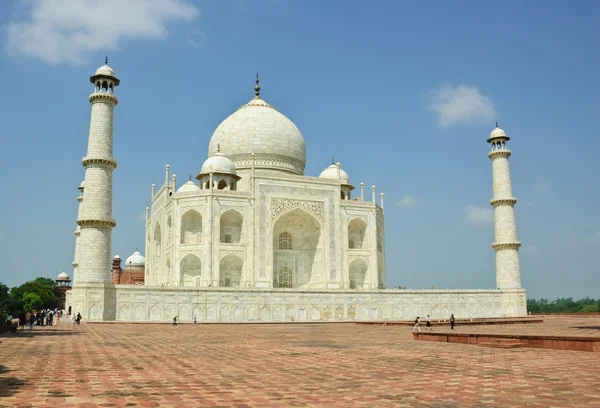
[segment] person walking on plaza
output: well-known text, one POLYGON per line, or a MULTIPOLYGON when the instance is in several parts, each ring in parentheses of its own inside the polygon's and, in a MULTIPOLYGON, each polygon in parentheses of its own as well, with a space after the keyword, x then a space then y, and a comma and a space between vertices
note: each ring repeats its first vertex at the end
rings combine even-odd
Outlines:
POLYGON ((197 323, 197 314, 194 314, 193 323, 194 327, 197 323))
POLYGON ((173 319, 173 323, 172 326, 177 327, 177 317, 176 315, 173 319))
POLYGON ((453 313, 450 318, 450 326, 451 330, 454 330, 455 323, 455 319, 453 313))
POLYGON ((431 327, 431 323, 429 314, 427 314, 426 321, 426 330, 428 330, 433 331, 431 327))
POLYGON ((419 317, 417 317, 414 322, 413 333, 417 330, 418 330, 418 333, 421 333, 421 331, 419 323, 419 317))
POLYGON ((80 321, 82 320, 82 317, 80 313, 77 313, 76 320, 77 325, 80 325, 80 321))

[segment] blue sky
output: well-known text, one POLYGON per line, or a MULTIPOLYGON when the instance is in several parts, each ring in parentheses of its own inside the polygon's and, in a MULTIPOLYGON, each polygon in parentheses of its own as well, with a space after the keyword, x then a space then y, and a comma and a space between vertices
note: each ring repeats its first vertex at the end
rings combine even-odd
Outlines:
POLYGON ((0 280, 12 287, 37 276, 55 277, 63 270, 72 273, 78 186, 85 175, 80 161, 86 151, 90 110, 87 98, 92 89, 89 78, 107 55, 121 82, 115 124, 114 217, 119 225, 113 230, 113 253, 125 257, 144 245, 143 211, 150 198, 150 184, 164 181, 164 166, 168 161, 180 182, 197 173, 206 158, 211 133, 229 114, 252 97, 256 71, 261 75, 261 95, 297 124, 307 143, 306 175, 318 175, 334 155, 357 186, 361 180, 385 193, 388 287, 399 285, 416 288, 492 288, 496 285, 491 217, 491 167, 486 140, 497 119, 511 138, 511 168, 521 252, 522 281, 530 297, 600 297, 600 195, 596 147, 600 86, 599 73, 600 3, 556 1, 452 2, 239 0, 221 1, 68 0, 58 1, 26 0, 0 3, 2 98, 0 182, 4 190, 0 204, 0 280))

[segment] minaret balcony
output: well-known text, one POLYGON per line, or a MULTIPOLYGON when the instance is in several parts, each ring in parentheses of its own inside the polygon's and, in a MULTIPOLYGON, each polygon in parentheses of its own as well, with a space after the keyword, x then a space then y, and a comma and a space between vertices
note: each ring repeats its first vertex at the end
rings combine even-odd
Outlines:
POLYGON ((513 242, 509 243, 492 243, 492 247, 496 250, 509 249, 517 249, 521 246, 521 242, 513 242))
POLYGON ((87 166, 89 164, 101 164, 109 166, 113 168, 114 170, 117 166, 117 162, 114 158, 106 157, 87 157, 87 156, 82 159, 82 162, 83 166, 87 166))
POLYGON ((494 150, 488 153, 488 157, 491 159, 497 158, 500 157, 510 157, 511 153, 511 151, 507 149, 500 149, 498 150, 494 150))
POLYGON ((490 204, 494 207, 496 207, 502 205, 514 205, 517 201, 517 199, 513 197, 512 198, 492 199, 490 202, 490 204))
POLYGON ((107 220, 109 219, 78 219, 77 222, 78 225, 84 227, 82 226, 91 227, 97 227, 114 228, 116 225, 116 221, 113 219, 107 220))
POLYGON ((89 97, 89 102, 92 103, 98 101, 105 101, 113 103, 116 106, 118 103, 118 98, 113 94, 106 92, 93 92, 89 97))

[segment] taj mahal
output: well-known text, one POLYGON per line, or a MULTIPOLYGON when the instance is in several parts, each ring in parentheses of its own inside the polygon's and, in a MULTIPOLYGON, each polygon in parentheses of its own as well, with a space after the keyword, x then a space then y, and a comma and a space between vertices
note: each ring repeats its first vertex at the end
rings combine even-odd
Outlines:
POLYGON ((179 184, 169 165, 165 166, 165 180, 162 186, 151 185, 151 205, 146 208, 145 237, 145 258, 138 251, 126 261, 126 270, 141 274, 136 282, 122 282, 111 277, 111 262, 120 264, 120 257, 112 258, 111 235, 116 222, 112 217, 112 182, 117 163, 113 156, 113 114, 119 100, 115 94, 120 82, 107 60, 90 78, 94 90, 89 97, 91 113, 87 154, 82 161, 86 176, 80 186, 73 271, 73 286, 66 296, 66 305, 89 321, 167 321, 177 316, 180 321, 223 322, 293 322, 377 320, 405 320, 429 314, 434 318, 448 318, 452 313, 458 318, 521 316, 526 315, 526 293, 521 284, 517 235, 509 163, 508 136, 497 125, 487 140, 492 167, 495 242, 491 245, 496 254, 496 289, 429 289, 407 290, 386 288, 384 193, 377 194, 376 186, 352 185, 350 177, 334 159, 318 176, 305 175, 306 148, 303 136, 294 123, 263 99, 257 75, 252 99, 240 107, 216 127, 208 146, 208 156, 194 178, 179 184))

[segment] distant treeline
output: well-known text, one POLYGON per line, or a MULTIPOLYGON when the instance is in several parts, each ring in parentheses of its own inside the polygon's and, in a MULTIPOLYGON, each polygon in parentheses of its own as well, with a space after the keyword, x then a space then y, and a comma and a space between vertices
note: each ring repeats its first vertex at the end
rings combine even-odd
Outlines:
POLYGON ((571 298, 560 298, 552 301, 543 298, 539 300, 533 299, 527 299, 527 309, 532 313, 579 313, 600 312, 600 299, 593 299, 587 298, 576 301, 571 298))

